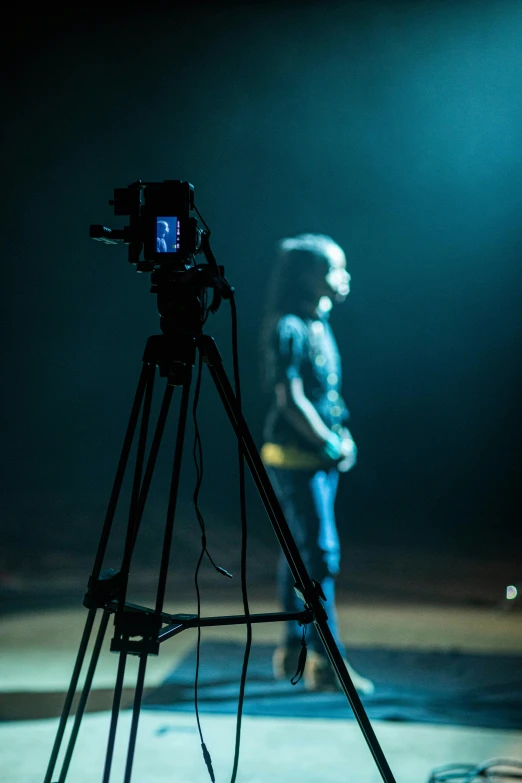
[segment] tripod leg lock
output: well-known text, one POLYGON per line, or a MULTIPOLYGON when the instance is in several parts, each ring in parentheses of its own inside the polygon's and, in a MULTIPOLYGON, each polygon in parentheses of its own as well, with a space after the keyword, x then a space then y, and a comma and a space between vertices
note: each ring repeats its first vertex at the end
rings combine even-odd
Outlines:
POLYGON ((127 611, 115 613, 115 633, 111 643, 111 652, 124 652, 135 655, 141 655, 145 653, 149 655, 158 655, 160 644, 158 638, 162 623, 162 618, 151 612, 127 611))
POLYGON ((327 600, 321 585, 317 580, 312 579, 312 586, 317 598, 321 599, 311 603, 307 596, 308 594, 303 587, 297 584, 294 585, 294 591, 304 603, 306 608, 311 614, 311 620, 318 619, 317 616, 319 613, 322 619, 327 620, 327 614, 321 601, 325 602, 327 600), (313 606, 314 602, 318 611, 314 611, 313 606))
POLYGON ((121 572, 113 569, 106 569, 100 573, 99 578, 89 577, 88 588, 83 601, 83 605, 88 609, 97 608, 104 608, 111 602, 117 599, 119 595, 122 582, 121 572))

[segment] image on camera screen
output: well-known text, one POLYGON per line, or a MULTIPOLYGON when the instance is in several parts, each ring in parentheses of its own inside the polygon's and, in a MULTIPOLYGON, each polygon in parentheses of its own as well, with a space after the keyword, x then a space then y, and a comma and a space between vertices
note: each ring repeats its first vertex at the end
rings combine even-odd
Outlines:
POLYGON ((157 218, 156 231, 156 252, 169 253, 178 253, 180 246, 180 224, 177 216, 162 216, 157 218))

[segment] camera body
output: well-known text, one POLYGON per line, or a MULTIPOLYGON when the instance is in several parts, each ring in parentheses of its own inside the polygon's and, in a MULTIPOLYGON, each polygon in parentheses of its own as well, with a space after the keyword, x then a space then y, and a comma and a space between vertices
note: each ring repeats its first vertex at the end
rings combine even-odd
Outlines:
POLYGON ((114 207, 114 215, 130 216, 130 225, 121 230, 113 230, 97 225, 90 225, 90 237, 110 244, 123 242, 129 246, 129 261, 137 266, 138 271, 152 271, 156 268, 164 266, 180 269, 186 268, 193 260, 193 256, 199 252, 204 231, 199 225, 194 206, 194 188, 191 183, 179 180, 166 180, 162 182, 143 182, 139 180, 124 188, 114 188, 114 199, 108 203, 114 207))

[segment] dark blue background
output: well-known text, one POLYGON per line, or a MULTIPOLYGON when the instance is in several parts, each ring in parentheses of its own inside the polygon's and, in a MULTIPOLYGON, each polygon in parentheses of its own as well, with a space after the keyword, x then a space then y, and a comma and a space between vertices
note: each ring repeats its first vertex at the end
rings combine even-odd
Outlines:
MULTIPOLYGON (((246 418, 258 442, 267 401, 259 390, 258 338, 264 292, 276 239, 296 231, 330 233, 346 250, 353 294, 332 316, 344 363, 345 393, 360 454, 359 465, 342 481, 338 508, 344 542, 365 545, 386 544, 514 556, 520 547, 522 103, 520 99, 522 10, 516 2, 402 3, 202 4, 113 11, 105 7, 13 17, 4 92, 3 201, 3 312, 2 497, 4 537, 12 556, 53 549, 92 551, 97 542, 147 338, 159 325, 149 278, 128 265, 125 247, 107 247, 88 239, 91 222, 122 228, 108 203, 115 189, 137 180, 183 179, 194 183, 197 205, 211 229, 213 250, 235 288, 239 318, 239 350, 246 418)), ((209 377, 205 377, 199 409, 206 467, 201 499, 215 539, 232 540, 239 527, 236 444, 209 377)), ((144 525, 145 551, 159 539, 169 475, 174 420, 151 493, 151 511, 144 525)), ((180 501, 181 538, 197 528, 191 506, 194 477, 190 433, 180 501)), ((231 374, 230 315, 225 304, 208 322, 231 374)), ((254 540, 273 540, 264 513, 249 483, 254 540)))

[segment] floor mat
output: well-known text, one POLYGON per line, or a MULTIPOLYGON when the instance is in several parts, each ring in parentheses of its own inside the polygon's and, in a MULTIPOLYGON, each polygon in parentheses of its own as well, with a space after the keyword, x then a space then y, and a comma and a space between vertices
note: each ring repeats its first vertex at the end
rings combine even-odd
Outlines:
MULTIPOLYGON (((522 656, 509 656, 452 652, 356 648, 349 649, 348 657, 353 667, 374 681, 375 693, 360 697, 369 720, 403 721, 509 729, 522 729, 522 656)), ((251 649, 243 713, 247 715, 333 719, 355 719, 345 693, 307 693, 301 680, 295 687, 288 682, 274 681, 271 668, 272 645, 255 643, 251 649)), ((201 644, 198 695, 198 704, 201 712, 227 714, 236 713, 244 645, 232 642, 208 641, 201 644)), ((195 649, 190 651, 159 687, 143 699, 143 709, 171 709, 175 711, 194 711, 195 649)))

